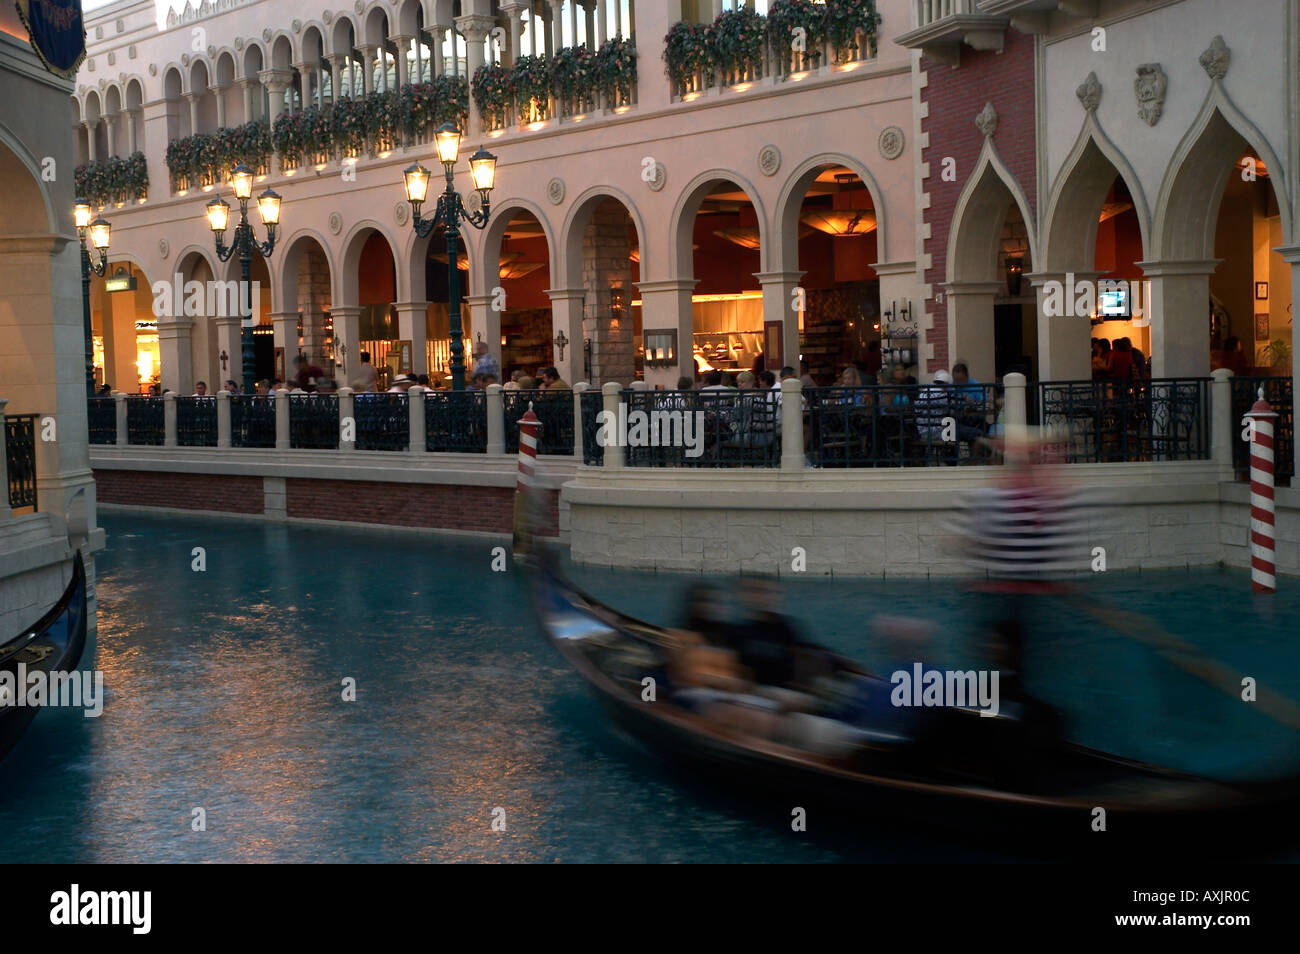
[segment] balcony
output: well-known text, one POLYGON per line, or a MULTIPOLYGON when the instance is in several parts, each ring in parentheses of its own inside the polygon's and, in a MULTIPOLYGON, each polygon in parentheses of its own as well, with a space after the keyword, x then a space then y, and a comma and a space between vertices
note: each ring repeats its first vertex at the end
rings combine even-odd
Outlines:
POLYGON ((1082 18, 1095 18, 1098 14, 1098 0, 978 0, 977 6, 984 14, 1009 16, 1010 26, 1020 32, 1033 35, 1041 35, 1047 33, 1050 15, 1057 12, 1071 17, 1082 18))
POLYGON ((913 11, 914 29, 897 37, 896 42, 909 49, 920 49, 925 57, 956 67, 960 61, 960 51, 963 44, 979 51, 1002 51, 1005 30, 1010 23, 1010 16, 986 12, 988 4, 971 0, 914 0, 913 11))

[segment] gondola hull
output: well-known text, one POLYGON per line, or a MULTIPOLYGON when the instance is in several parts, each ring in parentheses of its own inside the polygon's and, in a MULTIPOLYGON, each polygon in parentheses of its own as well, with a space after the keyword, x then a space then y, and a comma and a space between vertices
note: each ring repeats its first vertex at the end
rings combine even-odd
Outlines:
MULTIPOLYGON (((74 557, 72 577, 60 599, 42 618, 0 647, 0 670, 8 673, 15 682, 20 671, 29 677, 35 673, 49 674, 76 671, 86 644, 88 622, 86 573, 79 551, 74 557)), ((41 708, 28 705, 18 705, 15 698, 9 697, 0 706, 0 759, 4 758, 20 740, 41 708)), ((15 686, 18 692, 26 691, 24 686, 15 686)))

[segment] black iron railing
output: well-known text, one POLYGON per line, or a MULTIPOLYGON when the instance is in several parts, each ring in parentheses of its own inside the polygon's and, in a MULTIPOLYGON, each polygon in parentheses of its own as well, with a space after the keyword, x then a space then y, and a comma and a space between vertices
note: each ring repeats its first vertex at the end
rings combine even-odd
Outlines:
POLYGON ((37 509, 36 439, 37 414, 9 415, 4 416, 5 436, 5 459, 7 474, 9 506, 15 509, 28 508, 37 509))
POLYGON ((88 425, 89 443, 93 445, 111 445, 116 443, 117 434, 116 399, 109 397, 89 398, 88 405, 88 425))
MULTIPOLYGON (((164 401, 162 397, 140 396, 127 398, 127 421, 128 443, 134 445, 163 445, 165 441, 165 422, 164 401)), ((214 402, 215 407, 215 398, 207 398, 214 402)))
POLYGON ((995 385, 971 384, 958 386, 922 385, 810 388, 804 391, 807 462, 816 467, 895 467, 985 464, 992 460, 983 439, 994 434, 999 405, 999 390, 995 385))
POLYGON ((621 399, 626 408, 614 421, 603 420, 595 439, 606 446, 616 443, 624 446, 627 466, 668 467, 704 467, 777 466, 780 456, 779 392, 764 390, 725 390, 676 391, 624 390, 621 399))
POLYGON ((487 414, 486 393, 482 391, 429 391, 424 396, 426 436, 426 449, 433 452, 487 453, 487 414))
POLYGON ((1293 379, 1289 377, 1233 377, 1231 381, 1232 393, 1233 463, 1237 476, 1248 479, 1250 450, 1247 442, 1241 439, 1243 417, 1259 398, 1259 389, 1263 389, 1265 399, 1278 416, 1274 423, 1274 442, 1275 480, 1278 485, 1290 484, 1295 472, 1293 379))
POLYGON ((402 451, 410 448, 410 431, 408 398, 404 393, 380 393, 360 393, 354 397, 354 413, 356 421, 356 449, 363 450, 402 451))
POLYGON ((231 443, 234 448, 274 448, 276 444, 276 397, 267 395, 233 395, 230 399, 231 421, 231 443))
POLYGON ((1123 462, 1209 459, 1210 453, 1210 378, 1190 378, 1186 379, 1112 380, 1037 383, 1032 390, 1031 420, 1046 427, 1057 429, 1069 435, 1067 457, 1068 462, 1123 462))
POLYGON ((583 463, 589 466, 599 466, 603 464, 604 450, 602 445, 596 440, 599 429, 598 416, 603 407, 603 393, 597 388, 582 393, 580 400, 582 431, 583 463))
POLYGON ((505 452, 518 453, 519 423, 531 403, 535 414, 541 422, 538 453, 543 454, 573 456, 574 428, 572 391, 567 389, 551 390, 502 390, 505 452))
POLYGON ((217 405, 215 398, 205 397, 176 397, 177 444, 181 446, 217 446, 218 440, 217 405))
POLYGON ((289 417, 290 447, 295 448, 318 449, 335 449, 339 446, 340 429, 338 394, 305 393, 289 395, 289 417))

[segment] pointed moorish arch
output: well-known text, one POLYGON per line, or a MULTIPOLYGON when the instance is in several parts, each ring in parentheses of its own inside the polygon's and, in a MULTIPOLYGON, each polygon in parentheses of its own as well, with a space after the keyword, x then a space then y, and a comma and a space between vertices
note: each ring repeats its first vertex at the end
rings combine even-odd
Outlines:
POLYGON ((878 256, 883 262, 886 251, 886 212, 882 191, 866 165, 849 155, 838 153, 824 153, 806 159, 793 170, 777 198, 775 226, 771 234, 771 243, 764 241, 761 246, 764 269, 770 271, 798 271, 798 229, 802 206, 808 190, 821 170, 828 166, 844 166, 856 174, 868 190, 875 214, 878 256))
POLYGON ((1039 258, 1036 224, 1023 190, 1002 161, 990 139, 986 139, 974 170, 962 192, 955 207, 947 252, 946 277, 947 282, 999 281, 997 265, 1003 223, 1008 202, 1014 202, 1026 226, 1031 265, 1036 266, 1039 258))
MULTIPOLYGON (((683 189, 673 210, 669 235, 669 264, 674 278, 683 279, 694 277, 694 253, 693 248, 695 220, 700 208, 716 183, 729 181, 741 189, 755 209, 759 229, 761 261, 766 263, 769 258, 768 248, 771 232, 768 215, 762 201, 760 192, 751 181, 733 170, 712 169, 695 176, 683 189)), ((646 276, 649 272, 643 268, 642 275, 646 276)))
POLYGON ((1057 175, 1048 203, 1044 228, 1043 269, 1048 272, 1091 270, 1094 266, 1099 213, 1114 179, 1118 176, 1128 189, 1138 221, 1144 253, 1151 247, 1151 227, 1150 210, 1138 176, 1128 160, 1104 133, 1093 112, 1088 112, 1075 143, 1057 175))

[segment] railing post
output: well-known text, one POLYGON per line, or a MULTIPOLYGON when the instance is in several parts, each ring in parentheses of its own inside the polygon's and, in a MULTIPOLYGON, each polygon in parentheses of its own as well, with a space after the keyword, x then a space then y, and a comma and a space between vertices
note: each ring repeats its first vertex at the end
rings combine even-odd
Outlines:
POLYGON ((338 447, 340 451, 350 452, 355 451, 356 445, 355 403, 354 392, 351 387, 345 386, 338 389, 339 440, 338 447), (346 439, 346 435, 350 435, 351 439, 346 439))
POLYGON ((291 446, 290 415, 289 399, 290 391, 286 388, 282 388, 276 391, 275 412, 275 425, 276 433, 275 446, 277 450, 288 450, 291 446))
POLYGON ((1007 435, 1013 427, 1024 428, 1027 424, 1026 387, 1027 380, 1024 374, 1017 372, 1012 372, 1005 375, 1003 379, 1004 391, 1004 419, 1003 438, 1007 435))
POLYGON ((648 383, 643 380, 634 380, 629 385, 629 389, 636 391, 645 391, 649 389, 648 383))
POLYGON ((7 471, 7 428, 4 423, 4 409, 9 399, 0 398, 0 522, 8 520, 12 515, 9 499, 9 487, 7 471))
POLYGON ((501 455, 505 453, 505 444, 504 435, 505 431, 503 389, 500 384, 493 384, 488 386, 486 390, 487 446, 486 451, 488 455, 501 455))
POLYGON ((1233 443, 1237 436, 1236 423, 1232 418, 1232 391, 1231 384, 1232 372, 1224 367, 1211 371, 1211 458, 1220 481, 1230 481, 1234 480, 1233 443))
POLYGON ((781 413, 781 470, 802 470, 805 465, 802 383, 799 379, 789 378, 782 381, 780 389, 781 413))
POLYGON ((606 382, 602 387, 603 410, 606 415, 606 420, 615 422, 609 426, 615 431, 615 440, 607 441, 604 446, 603 464, 604 468, 621 469, 624 465, 624 449, 619 439, 616 425, 621 397, 622 386, 616 382, 606 382))
POLYGON ((574 442, 574 458, 576 463, 581 464, 585 461, 585 450, 583 432, 582 407, 582 397, 589 390, 590 386, 588 382, 576 382, 573 386, 574 442))
POLYGON ((175 393, 169 391, 163 395, 164 405, 164 447, 174 447, 178 445, 177 434, 177 409, 175 393))
POLYGON ((128 429, 126 395, 120 392, 114 392, 113 397, 115 401, 116 423, 116 445, 125 447, 128 443, 128 429))
POLYGON ((425 405, 424 396, 426 388, 419 385, 414 385, 406 391, 408 401, 409 451, 413 453, 422 453, 427 451, 427 439, 425 419, 425 405))
POLYGON ((217 448, 229 448, 233 446, 232 433, 232 407, 230 394, 224 390, 217 392, 217 402, 216 406, 217 418, 217 448))

